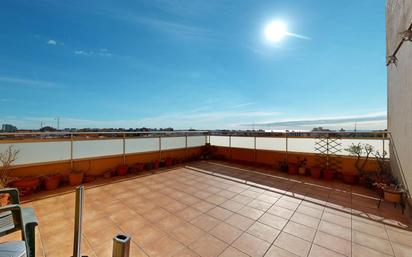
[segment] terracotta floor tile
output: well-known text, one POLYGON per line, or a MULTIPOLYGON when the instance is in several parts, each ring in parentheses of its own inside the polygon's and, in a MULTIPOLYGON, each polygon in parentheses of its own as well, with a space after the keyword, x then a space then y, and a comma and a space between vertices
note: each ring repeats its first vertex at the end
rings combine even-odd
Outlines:
POLYGON ((267 212, 274 215, 287 219, 291 219, 289 218, 293 215, 294 211, 278 206, 271 206, 273 207, 269 208, 267 212))
POLYGON ((323 209, 319 209, 310 207, 309 206, 301 205, 296 209, 296 212, 302 213, 306 215, 311 216, 315 218, 320 219, 323 213, 323 209))
POLYGON ((131 236, 133 241, 134 241, 140 246, 141 246, 155 240, 157 240, 161 238, 166 235, 166 233, 153 225, 148 224, 140 228, 136 231, 129 233, 131 236))
POLYGON ((246 206, 252 207, 254 208, 265 212, 266 211, 271 207, 271 204, 257 199, 255 199, 246 206))
POLYGON ((137 215, 132 219, 123 221, 117 225, 125 232, 128 233, 132 233, 136 231, 139 231, 143 226, 148 225, 148 221, 139 215, 137 215))
POLYGON ((143 250, 151 257, 171 257, 177 252, 185 248, 184 247, 184 246, 176 240, 169 236, 165 236, 163 237, 158 239, 142 245, 143 250))
POLYGON ((225 209, 218 206, 208 211, 207 214, 218 219, 223 221, 233 214, 233 212, 225 209))
POLYGON ((325 210, 325 211, 322 217, 322 220, 342 226, 350 228, 351 226, 351 219, 347 217, 342 216, 337 214, 331 213, 325 210))
POLYGON ((283 228, 286 224, 288 220, 272 214, 266 213, 258 221, 267 225, 277 229, 282 230, 283 228))
MULTIPOLYGON (((172 256, 174 257, 199 257, 199 255, 190 249, 188 248, 183 248, 183 249, 177 252, 172 256)), ((133 257, 132 255, 131 257, 133 257)))
POLYGON ((298 255, 296 255, 290 252, 278 247, 274 245, 272 245, 269 249, 265 255, 265 257, 298 257, 298 255))
POLYGON ((206 201, 213 204, 217 205, 221 204, 227 200, 227 198, 225 198, 225 197, 214 194, 215 195, 212 195, 205 199, 205 201, 206 201))
POLYGON ((363 233, 353 230, 352 233, 352 240, 354 243, 368 247, 380 252, 391 255, 392 254, 393 254, 392 248, 390 242, 387 240, 382 239, 378 237, 375 237, 371 235, 363 233))
POLYGON ((289 221, 286 225, 283 230, 284 231, 288 233, 303 239, 307 241, 312 242, 316 233, 316 231, 315 229, 298 223, 291 221, 289 221))
POLYGON ((265 252, 266 252, 270 245, 270 244, 265 241, 258 238, 247 233, 245 233, 239 237, 232 245, 232 246, 249 255, 250 256, 255 257, 259 257, 263 256, 265 252))
POLYGON ((220 255, 218 256, 221 257, 249 257, 249 256, 243 253, 235 248, 231 247, 229 247, 220 255))
POLYGON ((223 190, 217 193, 217 194, 224 197, 228 199, 234 197, 236 194, 237 196, 237 193, 226 190, 223 190))
POLYGON ((281 248, 299 256, 307 256, 309 252, 311 244, 311 243, 299 238, 284 232, 281 232, 280 234, 274 243, 274 245, 275 245, 281 248))
POLYGON ((235 227, 244 231, 248 229, 254 222, 254 220, 248 218, 240 215, 238 214, 234 214, 224 221, 225 222, 235 227))
POLYGON ((218 224, 221 222, 221 221, 213 217, 206 214, 203 214, 191 221, 191 223, 205 231, 208 231, 212 229, 218 224))
POLYGON ((299 223, 316 229, 317 228, 320 221, 320 220, 310 216, 296 212, 292 215, 291 220, 297 223, 299 223))
POLYGON ((239 214, 249 218, 255 220, 259 219, 264 213, 263 211, 247 206, 245 206, 237 212, 239 214))
POLYGON ((226 223, 222 222, 211 230, 209 233, 219 239, 228 244, 230 244, 243 233, 243 231, 237 228, 226 223))
POLYGON ((358 231, 378 237, 382 238, 383 239, 388 240, 388 236, 385 228, 383 224, 375 222, 371 223, 367 223, 357 220, 352 220, 352 229, 358 231))
POLYGON ((246 232, 256 237, 266 241, 269 243, 272 243, 280 233, 280 230, 276 229, 264 224, 259 222, 255 222, 246 232))
POLYGON ((249 204, 250 202, 254 200, 254 198, 250 197, 240 194, 237 195, 230 199, 232 200, 242 204, 245 205, 249 204))
POLYGON ((373 249, 360 245, 353 243, 352 246, 352 257, 367 257, 371 256, 376 257, 389 257, 394 255, 389 255, 376 251, 373 249))
POLYGON ((277 198, 276 196, 279 194, 272 195, 274 194, 270 195, 269 195, 265 193, 262 195, 261 195, 255 199, 265 202, 266 202, 270 204, 272 204, 276 202, 277 202, 280 197, 280 194, 277 198))
POLYGON ((314 243, 330 250, 337 252, 346 256, 350 256, 351 254, 351 242, 338 237, 337 237, 318 231, 315 238, 314 243))
POLYGON ((318 230, 328 234, 336 236, 346 240, 351 240, 351 229, 346 227, 340 226, 336 224, 321 220, 320 224, 319 225, 318 230))
POLYGON ((224 208, 233 212, 236 212, 239 211, 242 207, 243 209, 244 205, 235 201, 231 200, 229 200, 225 202, 220 205, 220 207, 224 208))
POLYGON ((309 256, 310 257, 343 257, 346 256, 341 254, 330 250, 317 245, 313 244, 310 251, 309 256))
POLYGON ((189 222, 196 218, 202 214, 203 213, 193 208, 189 207, 186 208, 176 213, 175 214, 175 215, 184 220, 188 222, 189 222))
POLYGON ((174 237, 180 242, 187 246, 196 240, 204 234, 204 231, 189 223, 184 222, 177 227, 172 231, 171 230, 171 235, 174 237))
POLYGON ((167 232, 169 232, 179 225, 183 222, 183 220, 174 215, 169 215, 167 216, 155 223, 158 227, 167 232))
POLYGON ((195 252, 202 257, 214 257, 218 256, 226 249, 228 245, 224 243, 224 242, 209 235, 205 235, 190 245, 189 248, 193 250, 195 252))
POLYGON ((386 226, 386 229, 391 242, 401 244, 408 245, 412 245, 412 231, 408 231, 403 229, 395 228, 390 226, 386 226))
POLYGON ((190 207, 192 207, 204 213, 205 212, 206 212, 217 206, 215 205, 205 201, 200 201, 195 204, 190 207))
POLYGON ((152 222, 157 222, 162 219, 172 214, 168 211, 164 209, 160 208, 156 208, 154 209, 149 211, 142 214, 143 217, 148 220, 152 222))

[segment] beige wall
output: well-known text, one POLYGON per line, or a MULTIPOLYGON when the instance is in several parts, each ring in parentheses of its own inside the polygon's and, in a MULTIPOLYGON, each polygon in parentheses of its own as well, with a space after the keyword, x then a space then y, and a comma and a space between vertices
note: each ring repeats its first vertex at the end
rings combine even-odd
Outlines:
MULTIPOLYGON (((412 42, 404 42, 396 56, 398 60, 396 65, 392 64, 388 66, 388 128, 391 134, 393 140, 391 146, 391 165, 396 176, 401 180, 400 167, 401 167, 405 176, 404 184, 408 185, 410 190, 412 187, 412 42), (393 157, 397 154, 399 162, 393 157)), ((400 33, 406 30, 412 22, 412 0, 387 0, 386 12, 387 28, 387 56, 393 55, 395 50, 401 41, 400 33)))

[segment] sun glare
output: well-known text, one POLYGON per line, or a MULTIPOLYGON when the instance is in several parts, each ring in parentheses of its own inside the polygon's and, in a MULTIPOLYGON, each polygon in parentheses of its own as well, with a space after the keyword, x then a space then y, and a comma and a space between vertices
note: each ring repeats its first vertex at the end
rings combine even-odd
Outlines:
POLYGON ((282 21, 276 21, 269 23, 266 27, 264 32, 266 40, 267 39, 270 42, 277 43, 275 42, 280 42, 288 33, 286 24, 282 21))

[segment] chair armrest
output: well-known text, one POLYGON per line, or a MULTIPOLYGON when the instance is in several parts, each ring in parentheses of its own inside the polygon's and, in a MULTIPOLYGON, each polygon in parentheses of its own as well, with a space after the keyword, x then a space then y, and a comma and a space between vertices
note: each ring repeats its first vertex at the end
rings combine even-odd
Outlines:
POLYGON ((12 205, 8 205, 1 207, 0 208, 0 213, 8 211, 19 211, 21 214, 21 206, 17 204, 10 204, 12 205))
POLYGON ((19 192, 18 191, 16 188, 4 188, 0 189, 0 194, 3 193, 8 193, 11 197, 11 203, 14 204, 20 204, 19 192))
POLYGON ((38 221, 33 208, 27 207, 23 208, 22 209, 22 216, 24 224, 24 226, 31 225, 37 226, 38 225, 38 221))

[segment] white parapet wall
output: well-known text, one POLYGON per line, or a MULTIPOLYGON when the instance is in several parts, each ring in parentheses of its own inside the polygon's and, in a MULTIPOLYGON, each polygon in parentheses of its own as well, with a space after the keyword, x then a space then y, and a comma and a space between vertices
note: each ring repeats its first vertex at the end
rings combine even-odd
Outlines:
POLYGON ((412 42, 404 41, 399 49, 399 45, 402 41, 402 32, 406 31, 411 25, 412 21, 412 0, 387 0, 386 7, 387 54, 387 56, 392 56, 397 50, 395 63, 389 64, 387 69, 388 75, 388 128, 391 134, 392 139, 391 146, 391 166, 393 167, 395 175, 405 184, 409 186, 410 191, 412 188, 412 42), (404 176, 400 173, 403 171, 404 176))

